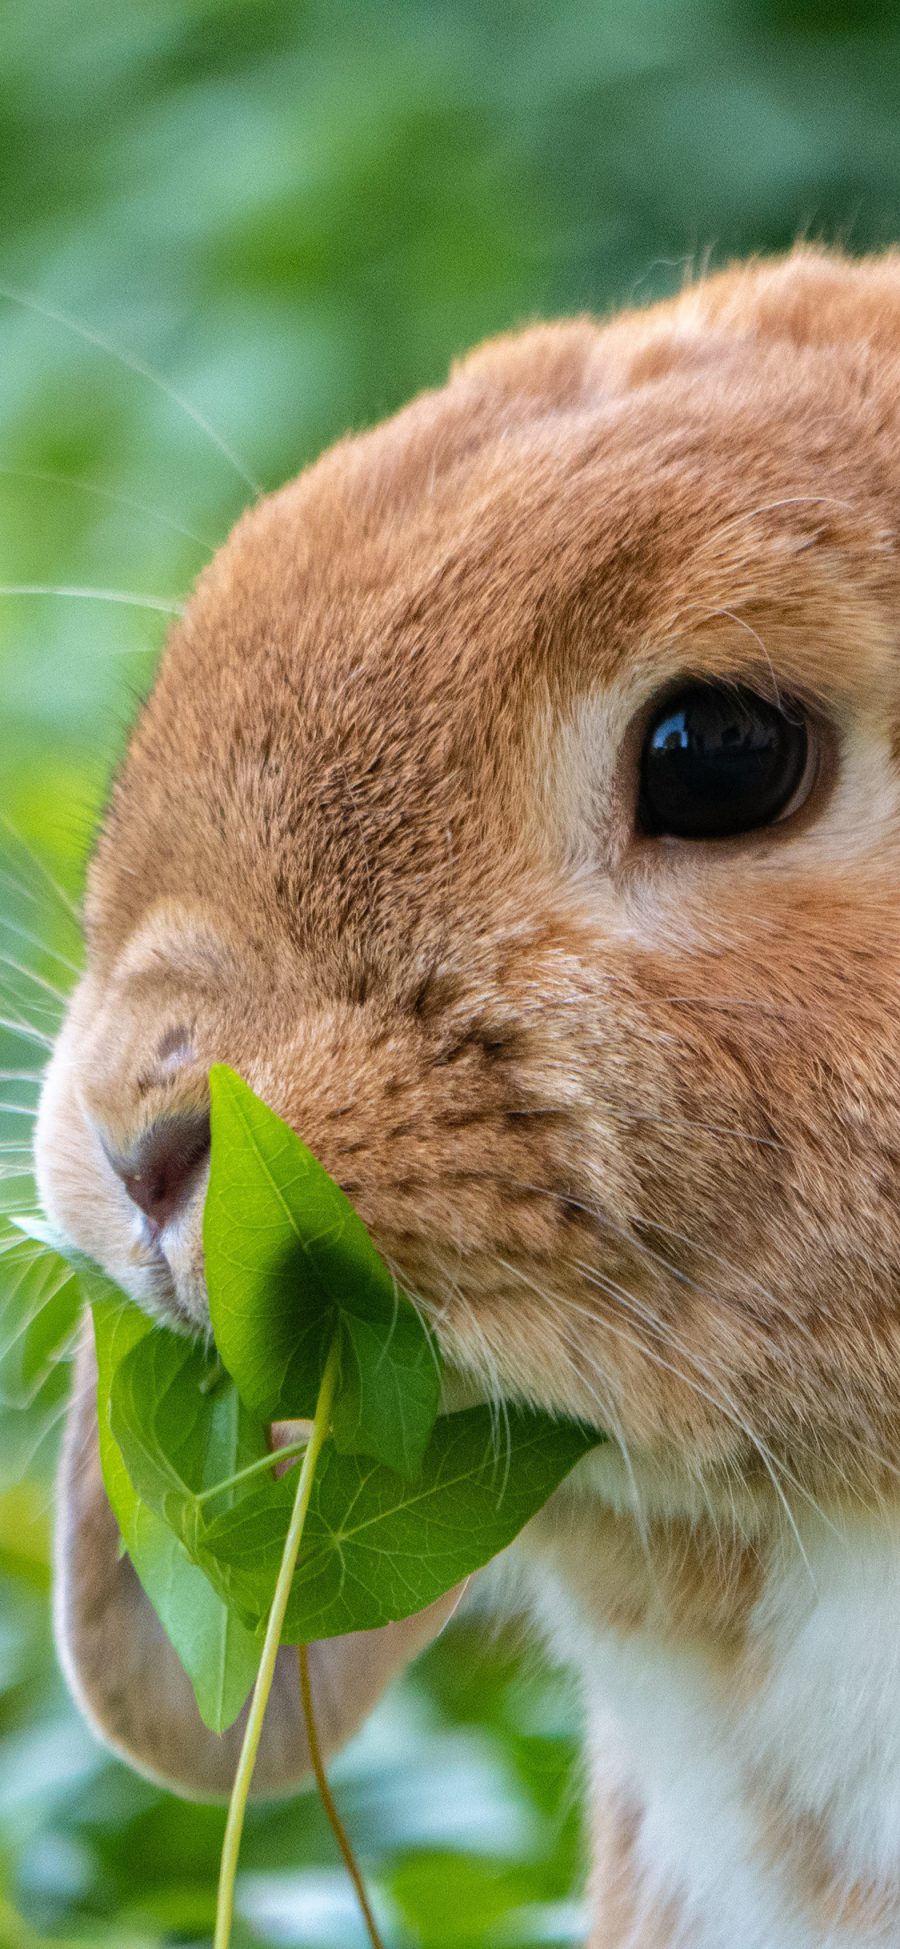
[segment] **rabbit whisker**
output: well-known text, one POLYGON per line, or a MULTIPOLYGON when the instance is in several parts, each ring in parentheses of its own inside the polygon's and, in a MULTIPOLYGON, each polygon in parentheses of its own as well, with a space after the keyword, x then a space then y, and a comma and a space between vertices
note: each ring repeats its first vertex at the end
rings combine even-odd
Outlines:
MULTIPOLYGON (((20 848, 28 863, 29 869, 33 868, 46 887, 53 893, 66 913, 80 930, 80 914, 75 904, 35 850, 31 847, 11 821, 4 815, 0 814, 0 824, 15 844, 20 848)), ((22 889, 27 891, 27 882, 22 889)))
POLYGON ((81 968, 35 934, 5 915, 0 917, 0 927, 7 933, 11 933, 31 946, 35 947, 40 953, 63 967, 77 979, 82 972, 81 968))
POLYGON ((26 584, 0 584, 0 597, 16 598, 25 597, 45 597, 94 601, 139 608, 178 617, 184 614, 184 602, 175 598, 156 597, 136 592, 80 585, 26 584))
POLYGON ((262 485, 249 474, 230 446, 198 409, 167 380, 145 362, 126 352, 114 341, 72 315, 6 283, 1 283, 0 297, 62 327, 152 386, 181 410, 197 427, 226 460, 255 497, 263 493, 262 485))
MULTIPOLYGON (((669 1372, 726 1416, 743 1435, 760 1458, 781 1505, 799 1553, 815 1589, 815 1582, 794 1515, 780 1479, 778 1466, 767 1448, 731 1400, 718 1389, 714 1392, 690 1375, 677 1368, 648 1345, 643 1337, 630 1334, 618 1324, 604 1320, 604 1332, 608 1328, 616 1337, 633 1346, 659 1368, 669 1372)), ((533 1287, 533 1282, 520 1273, 523 1283, 533 1287)), ((595 1283, 607 1290, 606 1282, 598 1278, 595 1283)), ((630 1298, 621 1292, 613 1292, 617 1298, 630 1298)), ((706 1375, 713 1385, 712 1376, 706 1375)), ((637 1311, 634 1317, 641 1319, 637 1311)))
POLYGON ((194 543, 208 553, 218 545, 179 523, 165 512, 122 493, 70 475, 42 469, 16 467, 0 464, 0 478, 62 486, 99 499, 157 521, 181 537, 194 543))
POLYGON ((54 1038, 23 1019, 14 1019, 13 1017, 0 1015, 0 1030, 4 1029, 15 1035, 39 1042, 49 1051, 53 1050, 54 1038))
POLYGON ((68 998, 68 991, 59 987, 24 964, 5 954, 0 954, 0 969, 4 968, 14 975, 18 975, 50 996, 55 1004, 64 1006, 68 998))

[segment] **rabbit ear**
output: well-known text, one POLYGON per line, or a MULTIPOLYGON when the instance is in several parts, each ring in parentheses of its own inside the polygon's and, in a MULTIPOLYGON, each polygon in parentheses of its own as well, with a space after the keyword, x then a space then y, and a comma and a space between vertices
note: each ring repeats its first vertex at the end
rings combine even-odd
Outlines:
MULTIPOLYGON (((79 1350, 58 1483, 54 1616, 58 1651, 70 1689, 90 1725, 113 1750, 146 1776, 192 1798, 224 1797, 230 1791, 242 1739, 245 1714, 221 1737, 207 1730, 199 1716, 191 1685, 122 1547, 101 1475, 96 1416, 96 1372, 92 1336, 86 1331, 79 1350)), ((320 1742, 326 1753, 344 1744, 373 1706, 392 1677, 436 1635, 459 1602, 459 1588, 410 1619, 310 1646, 310 1674, 320 1742)), ((255 1793, 285 1793, 302 1783, 312 1770, 301 1710, 296 1651, 288 1646, 280 1650, 254 1778, 255 1793)))

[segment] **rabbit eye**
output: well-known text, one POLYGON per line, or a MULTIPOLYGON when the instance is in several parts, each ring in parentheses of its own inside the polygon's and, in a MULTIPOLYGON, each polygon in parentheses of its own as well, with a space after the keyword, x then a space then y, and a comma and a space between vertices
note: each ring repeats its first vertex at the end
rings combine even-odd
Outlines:
POLYGON ((792 806, 809 772, 810 740, 806 721, 796 705, 791 713, 743 687, 694 683, 666 699, 648 726, 641 757, 638 823, 644 834, 702 840, 731 836, 772 824, 792 806))

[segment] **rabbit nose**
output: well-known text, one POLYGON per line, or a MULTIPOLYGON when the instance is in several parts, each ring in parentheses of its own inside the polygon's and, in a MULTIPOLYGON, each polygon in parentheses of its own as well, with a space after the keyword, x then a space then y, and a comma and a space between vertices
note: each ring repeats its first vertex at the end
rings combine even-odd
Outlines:
POLYGON ((209 1152, 210 1142, 210 1121, 206 1110, 166 1114, 145 1132, 128 1153, 107 1152, 109 1160, 134 1204, 143 1212, 155 1232, 161 1230, 184 1206, 209 1152))

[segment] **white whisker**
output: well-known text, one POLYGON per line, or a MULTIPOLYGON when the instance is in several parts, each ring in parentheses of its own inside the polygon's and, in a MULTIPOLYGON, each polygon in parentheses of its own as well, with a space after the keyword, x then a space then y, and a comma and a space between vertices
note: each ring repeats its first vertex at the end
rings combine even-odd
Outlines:
MULTIPOLYGON (((444 1277, 453 1294, 455 1303, 466 1315, 467 1331, 477 1350, 473 1363, 479 1370, 487 1389, 487 1405, 490 1413, 492 1442, 495 1450, 499 1452, 499 1434, 502 1421, 506 1454, 506 1468, 508 1472, 511 1449, 508 1408, 495 1356, 473 1306, 456 1282, 445 1269, 444 1277)), ((435 1310, 428 1307, 420 1294, 403 1281, 404 1289, 426 1314, 435 1310)))
MULTIPOLYGON (((34 868, 46 887, 53 893, 67 915, 80 931, 81 919, 78 909, 73 901, 52 873, 38 853, 31 847, 11 821, 4 815, 0 814, 0 822, 9 836, 25 856, 30 866, 34 868)), ((23 890, 29 891, 27 880, 23 886, 23 890)))
POLYGON ((53 1049, 53 1038, 29 1023, 6 1016, 0 1016, 0 1029, 4 1029, 15 1035, 19 1035, 31 1040, 39 1042, 49 1050, 53 1049))
POLYGON ((706 609, 700 604, 689 604, 686 609, 701 612, 701 621, 713 621, 720 617, 727 619, 750 635, 760 649, 769 671, 776 703, 781 707, 781 696, 772 659, 764 640, 746 619, 736 612, 724 607, 706 609))
POLYGON ((653 1115, 648 1113, 635 1113, 629 1120, 634 1124, 651 1124, 656 1127, 699 1131, 708 1134, 727 1137, 755 1145, 785 1152, 787 1147, 777 1139, 754 1134, 737 1127, 719 1125, 689 1118, 684 1119, 653 1115))
POLYGON ((6 478, 65 487, 102 500, 152 519, 210 553, 214 551, 216 544, 176 521, 165 512, 122 493, 70 475, 42 469, 16 467, 0 464, 0 478, 6 478))
POLYGON ((198 409, 166 379, 143 361, 124 350, 114 341, 70 314, 6 283, 0 283, 0 297, 66 329, 86 343, 113 359, 134 375, 144 380, 172 402, 190 419, 221 454, 255 496, 263 492, 262 486, 248 472, 230 446, 198 409))
POLYGON ((44 956, 56 962, 78 979, 82 971, 80 967, 35 934, 14 921, 8 915, 0 915, 0 927, 4 932, 11 933, 35 948, 44 956))
MULTIPOLYGON (((49 1291, 42 1294, 40 1304, 22 1320, 18 1322, 13 1332, 5 1339, 0 1339, 0 1361, 6 1360, 16 1346, 24 1339, 34 1322, 46 1308, 52 1304, 64 1287, 70 1283, 75 1274, 67 1267, 49 1291)), ((12 1298, 23 1280, 32 1269, 33 1261, 22 1266, 21 1276, 14 1284, 8 1297, 12 1298)), ((70 1346, 78 1330, 77 1325, 64 1338, 60 1344, 60 1348, 70 1346)), ((45 1378, 44 1374, 38 1384, 38 1389, 45 1378)))
POLYGON ((0 597, 44 597, 95 601, 140 608, 179 617, 184 613, 184 602, 175 598, 156 597, 135 592, 80 585, 23 584, 0 584, 0 597))
POLYGON ((782 1000, 770 1001, 756 997, 717 996, 674 994, 663 997, 667 1006, 693 1006, 724 1010, 741 1009, 765 1014, 790 1016, 805 1013, 802 1005, 782 1000))
MULTIPOLYGON (((620 1303, 639 1322, 664 1338, 667 1344, 690 1364, 692 1374, 677 1367, 648 1345, 645 1338, 626 1335, 621 1327, 604 1315, 602 1328, 626 1339, 655 1364, 671 1374, 722 1414, 739 1430, 759 1457, 782 1506, 797 1547, 811 1578, 812 1574, 795 1519, 779 1476, 779 1471, 827 1523, 816 1501, 782 1464, 777 1464, 769 1449, 745 1418, 729 1393, 713 1375, 705 1374, 715 1392, 694 1377, 697 1369, 696 1354, 680 1341, 677 1335, 631 1293, 583 1262, 576 1261, 585 1277, 620 1303)), ((568 1300, 558 1311, 563 1319, 569 1310, 583 1315, 598 1324, 596 1313, 568 1300)), ((548 1304, 550 1297, 517 1267, 508 1268, 548 1304)))
POLYGON ((60 988, 45 977, 9 956, 0 953, 0 969, 4 968, 21 977, 50 996, 55 1004, 64 1006, 68 998, 68 991, 60 988))
POLYGON ((789 507, 803 505, 833 507, 849 513, 857 512, 853 503, 828 495, 787 495, 756 506, 736 515, 709 532, 695 549, 691 558, 694 562, 706 550, 715 545, 732 530, 743 526, 762 515, 789 507))
MULTIPOLYGON (((736 1408, 729 1395, 704 1386, 702 1382, 667 1360, 641 1336, 629 1333, 621 1324, 604 1317, 603 1330, 633 1347, 656 1366, 672 1375, 725 1416, 743 1435, 761 1460, 785 1515, 797 1548, 814 1588, 815 1581, 794 1515, 778 1475, 778 1467, 767 1448, 736 1408)), ((788 1479, 811 1504, 818 1514, 822 1514, 812 1497, 788 1474, 788 1479)), ((611 1294, 624 1304, 632 1297, 618 1288, 609 1287, 611 1294)), ((606 1284, 599 1278, 594 1282, 603 1288, 606 1284)), ((641 1316, 638 1310, 634 1315, 640 1321, 641 1316)), ((676 1341, 673 1349, 679 1350, 676 1341)))
MULTIPOLYGON (((0 885, 17 900, 25 901, 41 914, 44 910, 43 888, 40 892, 30 883, 16 874, 7 855, 0 855, 0 885)), ((76 912, 66 898, 65 911, 67 924, 78 928, 80 933, 80 921, 76 912)), ((6 927, 10 924, 5 916, 1 924, 6 927)), ((40 861, 33 861, 35 865, 40 866, 40 861)))
MULTIPOLYGON (((629 1483, 642 1550, 649 1574, 654 1575, 648 1528, 630 1453, 619 1417, 614 1409, 608 1388, 602 1399, 597 1389, 585 1383, 600 1412, 600 1426, 612 1436, 622 1456, 629 1483)), ((525 1275, 522 1269, 502 1259, 497 1260, 501 1268, 527 1285, 533 1290, 544 1305, 549 1305, 565 1326, 567 1306, 548 1295, 536 1282, 525 1275)))
MULTIPOLYGON (((779 1477, 779 1472, 829 1526, 834 1528, 811 1495, 782 1462, 777 1464, 768 1447, 741 1412, 729 1391, 704 1368, 700 1369, 716 1390, 711 1392, 689 1374, 658 1357, 642 1338, 633 1342, 696 1392, 702 1395, 741 1432, 759 1456, 782 1505, 804 1563, 812 1575, 796 1523, 779 1477)), ((634 1294, 581 1263, 581 1269, 589 1281, 618 1301, 633 1318, 661 1335, 669 1346, 697 1371, 697 1358, 677 1335, 642 1304, 634 1294)), ((604 1316, 603 1327, 604 1333, 612 1323, 604 1316)))
MULTIPOLYGON (((21 1475, 23 1479, 34 1469, 36 1460, 44 1444, 52 1438, 57 1428, 67 1415, 69 1403, 65 1398, 53 1410, 41 1424, 33 1444, 22 1459, 21 1475)), ((52 1507, 54 1491, 51 1483, 47 1489, 46 1495, 45 1512, 52 1507)))
MULTIPOLYGON (((715 1301, 716 1295, 641 1239, 630 1226, 618 1224, 602 1209, 569 1193, 562 1193, 550 1187, 509 1176, 493 1174, 495 1180, 550 1199, 561 1205, 581 1212, 592 1219, 608 1235, 621 1241, 649 1262, 659 1266, 678 1283, 702 1298, 715 1301)), ((675 1238, 691 1249, 730 1270, 730 1262, 726 1257, 698 1244, 687 1235, 676 1232, 655 1219, 645 1222, 648 1229, 675 1238)), ((814 1339, 812 1328, 794 1308, 782 1301, 781 1308, 800 1331, 814 1339)), ((773 1308, 777 1306, 774 1295, 757 1281, 750 1279, 753 1290, 773 1308)))
POLYGON ((30 1240, 25 1234, 16 1231, 0 1236, 0 1253, 8 1253, 14 1250, 19 1253, 27 1252, 35 1259, 41 1258, 48 1248, 34 1240, 30 1240))

